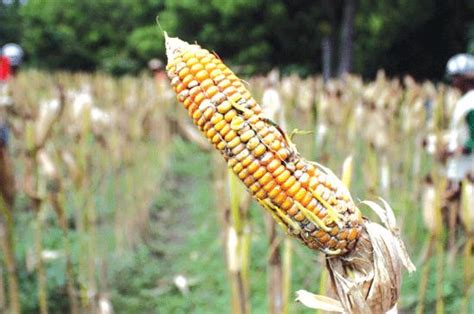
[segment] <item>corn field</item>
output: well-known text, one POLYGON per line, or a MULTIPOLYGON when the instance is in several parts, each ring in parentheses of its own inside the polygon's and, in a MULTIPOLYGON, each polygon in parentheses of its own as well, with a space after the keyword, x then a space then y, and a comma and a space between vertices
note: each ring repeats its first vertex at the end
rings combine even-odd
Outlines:
MULTIPOLYGON (((332 295, 323 254, 312 250, 287 237, 251 197, 236 177, 196 129, 178 102, 166 75, 113 78, 102 74, 47 73, 25 69, 8 86, 11 104, 0 108, 0 120, 5 120, 10 134, 8 144, 0 147, 0 203, 1 215, 0 312, 43 313, 315 313, 295 299, 298 289, 324 295, 332 295)), ((451 114, 459 94, 441 83, 417 82, 410 77, 388 78, 380 70, 375 80, 368 82, 355 75, 325 82, 321 77, 280 76, 278 72, 246 78, 243 83, 270 118, 278 123, 290 136, 304 158, 318 161, 333 170, 350 189, 353 198, 365 217, 377 221, 377 215, 363 207, 361 200, 379 201, 379 196, 392 205, 403 240, 418 271, 404 276, 398 310, 404 313, 474 312, 473 256, 474 204, 473 183, 466 179, 459 222, 443 211, 443 197, 446 185, 445 164, 437 155, 444 144, 451 114), (278 97, 265 105, 268 90, 278 97)), ((327 250, 345 249, 345 245, 331 238, 327 250)), ((278 147, 278 135, 269 139, 278 147)), ((249 188, 254 182, 244 182, 249 188)))

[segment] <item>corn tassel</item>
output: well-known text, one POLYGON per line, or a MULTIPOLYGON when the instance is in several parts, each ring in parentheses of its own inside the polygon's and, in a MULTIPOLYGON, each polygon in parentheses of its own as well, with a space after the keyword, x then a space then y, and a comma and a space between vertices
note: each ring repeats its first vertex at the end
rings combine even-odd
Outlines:
POLYGON ((167 39, 168 61, 167 71, 178 100, 182 102, 196 125, 225 158, 228 165, 262 206, 269 211, 276 221, 310 248, 320 250, 329 255, 341 255, 350 251, 354 246, 361 231, 361 215, 347 190, 331 172, 317 164, 308 161, 301 157, 288 136, 278 125, 261 114, 262 110, 241 81, 232 71, 223 64, 219 57, 196 45, 190 45, 177 39, 167 39))

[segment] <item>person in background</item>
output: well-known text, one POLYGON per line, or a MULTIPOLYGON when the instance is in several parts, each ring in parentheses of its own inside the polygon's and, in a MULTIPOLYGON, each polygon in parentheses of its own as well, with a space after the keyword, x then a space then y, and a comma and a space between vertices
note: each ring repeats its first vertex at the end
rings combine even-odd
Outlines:
POLYGON ((9 138, 9 129, 7 121, 6 112, 5 108, 13 105, 12 99, 9 95, 8 86, 9 82, 15 75, 22 61, 23 55, 23 51, 19 45, 10 43, 3 46, 0 52, 0 196, 10 209, 13 205, 15 194, 15 184, 13 166, 13 162, 8 150, 9 138))
POLYGON ((17 71, 23 60, 24 53, 22 48, 17 44, 13 43, 7 43, 9 44, 5 44, 2 48, 2 56, 8 59, 9 60, 10 68, 11 75, 14 76, 17 72, 17 71))
POLYGON ((150 60, 149 59, 148 66, 149 68, 153 73, 156 81, 159 82, 165 80, 167 80, 166 74, 164 70, 164 66, 163 62, 160 59, 154 58, 150 60))
POLYGON ((469 174, 474 172, 474 56, 467 54, 458 54, 449 59, 446 69, 447 76, 450 78, 452 86, 460 90, 463 96, 458 101, 455 106, 450 123, 450 130, 448 146, 444 153, 447 160, 447 177, 449 181, 450 190, 455 194, 459 193, 461 183, 469 174))
POLYGON ((470 174, 474 173, 474 56, 467 54, 458 54, 449 59, 446 68, 447 77, 450 79, 451 85, 462 93, 462 97, 456 102, 451 118, 447 146, 441 154, 441 160, 446 160, 446 170, 447 184, 446 193, 443 198, 443 220, 448 223, 449 233, 448 238, 448 246, 453 250, 455 246, 455 239, 456 227, 460 220, 460 214, 463 182, 470 174))
MULTIPOLYGON (((24 54, 23 50, 19 45, 12 43, 8 43, 3 46, 0 51, 0 107, 12 105, 12 101, 9 96, 8 89, 8 83, 11 78, 15 76, 20 65, 21 65, 24 54)), ((0 124, 2 118, 0 114, 0 124)))

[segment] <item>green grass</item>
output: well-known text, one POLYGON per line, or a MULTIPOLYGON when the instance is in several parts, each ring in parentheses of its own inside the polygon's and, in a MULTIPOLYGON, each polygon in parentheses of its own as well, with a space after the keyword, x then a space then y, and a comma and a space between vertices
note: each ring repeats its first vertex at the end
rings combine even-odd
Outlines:
MULTIPOLYGON (((201 151, 194 145, 177 138, 174 142, 163 166, 157 165, 156 148, 153 144, 143 144, 141 155, 150 157, 141 160, 145 165, 138 163, 121 174, 110 173, 101 179, 94 201, 99 213, 98 242, 98 260, 105 260, 106 269, 98 267, 105 277, 106 286, 101 288, 107 292, 117 313, 228 313, 230 308, 230 285, 228 281, 222 242, 222 231, 213 193, 211 156, 201 151), (127 235, 136 238, 132 246, 118 247, 114 235, 113 213, 119 207, 132 217, 134 212, 133 201, 124 205, 133 207, 124 209, 118 202, 114 189, 117 183, 121 191, 130 190, 129 184, 135 184, 144 177, 144 171, 151 171, 147 177, 157 176, 155 182, 145 180, 145 184, 155 184, 157 193, 149 212, 149 218, 140 235, 132 234, 127 235), (175 275, 183 275, 190 281, 190 288, 187 294, 181 293, 172 282, 175 275)), ((266 263, 268 246, 263 221, 264 210, 253 203, 250 213, 252 235, 250 280, 251 304, 253 313, 267 313, 266 263)), ((33 313, 37 311, 35 274, 27 271, 25 261, 32 248, 33 236, 31 225, 33 218, 32 213, 24 212, 17 216, 16 242, 18 247, 17 257, 19 261, 22 303, 25 313, 33 313)), ((402 191, 397 197, 393 197, 392 203, 403 226, 403 234, 414 261, 418 260, 427 239, 422 226, 419 204, 415 204, 407 192, 402 191), (411 213, 413 218, 399 217, 405 213, 411 213)), ((311 251, 294 241, 293 267, 291 292, 301 289, 318 292, 321 265, 319 254, 311 251)), ((58 259, 47 264, 48 284, 51 312, 56 313, 67 311, 67 304, 65 292, 64 259, 58 259)), ((443 290, 446 312, 455 312, 459 309, 462 286, 462 258, 457 258, 452 267, 445 266, 443 290)), ((405 312, 412 312, 418 302, 418 292, 422 265, 418 265, 418 271, 411 275, 405 274, 400 308, 405 312)), ((44 248, 61 250, 63 243, 52 210, 48 208, 45 214, 47 227, 44 233, 44 248)), ((431 269, 426 298, 426 312, 434 311, 436 299, 435 281, 437 276, 435 269, 436 261, 434 257, 428 261, 431 269)), ((79 242, 83 241, 76 232, 71 231, 74 261, 79 259, 79 242)), ((360 169, 356 169, 353 183, 364 198, 364 188, 360 169)), ((315 313, 300 305, 290 300, 290 313, 315 313)), ((20 199, 19 206, 23 206, 20 199)))

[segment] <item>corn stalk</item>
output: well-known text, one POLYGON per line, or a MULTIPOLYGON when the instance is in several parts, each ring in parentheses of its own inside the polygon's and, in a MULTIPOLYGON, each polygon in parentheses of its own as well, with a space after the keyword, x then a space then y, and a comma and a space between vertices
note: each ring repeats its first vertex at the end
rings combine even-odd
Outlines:
POLYGON ((4 273, 2 265, 0 265, 0 312, 6 312, 7 310, 7 301, 5 295, 5 288, 4 273))
POLYGON ((19 291, 17 278, 16 275, 16 263, 14 253, 15 252, 13 234, 13 226, 14 226, 12 213, 1 194, 0 197, 0 210, 2 217, 0 220, 0 245, 3 252, 7 273, 9 303, 10 311, 15 314, 20 313, 19 291))
POLYGON ((77 298, 77 292, 75 284, 74 274, 71 245, 69 237, 69 231, 64 203, 64 195, 61 187, 60 182, 55 182, 55 188, 50 190, 48 194, 50 202, 57 216, 58 224, 62 231, 63 235, 64 251, 66 259, 66 276, 67 292, 70 308, 70 314, 79 314, 79 304, 77 298))
MULTIPOLYGON (((3 134, 3 136, 0 135, 0 233, 2 233, 0 241, 0 245, 3 252, 7 274, 9 301, 9 305, 10 311, 14 314, 20 313, 19 291, 16 271, 17 267, 15 259, 15 249, 13 236, 14 234, 14 225, 13 212, 16 193, 15 183, 14 168, 11 157, 8 151, 7 143, 2 141, 8 141, 8 134, 3 134)), ((8 130, 0 118, 0 132, 5 132, 8 130)))

